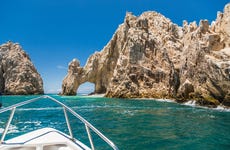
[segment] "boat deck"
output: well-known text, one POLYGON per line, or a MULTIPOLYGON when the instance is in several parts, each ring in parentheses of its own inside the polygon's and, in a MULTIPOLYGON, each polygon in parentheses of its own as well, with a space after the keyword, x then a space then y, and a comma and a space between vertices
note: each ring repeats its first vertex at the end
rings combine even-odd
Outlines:
POLYGON ((73 140, 67 135, 59 131, 52 128, 41 128, 43 129, 36 130, 9 140, 5 141, 0 147, 1 150, 89 150, 91 149, 79 141, 75 140, 73 140))

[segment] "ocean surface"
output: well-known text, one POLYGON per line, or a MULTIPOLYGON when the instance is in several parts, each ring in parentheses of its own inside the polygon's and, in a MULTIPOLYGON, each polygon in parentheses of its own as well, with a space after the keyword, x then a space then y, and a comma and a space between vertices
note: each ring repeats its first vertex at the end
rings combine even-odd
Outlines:
MULTIPOLYGON (((192 149, 201 150, 206 149, 210 150, 223 149, 230 149, 230 111, 222 109, 210 109, 184 105, 179 104, 163 100, 159 101, 151 100, 109 99, 109 98, 83 96, 65 96, 49 95, 59 100, 70 107, 86 119, 117 145, 120 150, 138 150, 167 149, 187 150, 192 149)), ((19 108, 17 109, 8 133, 6 139, 37 129, 44 127, 52 127, 62 131, 68 133, 62 108, 51 101, 45 99, 19 108)), ((72 116, 69 113, 69 116, 75 137, 78 137, 80 140, 89 145, 84 125, 72 116)), ((2 102, 4 107, 26 100, 36 97, 37 96, 2 96, 2 102)), ((100 150, 105 150, 110 149, 107 145, 94 134, 92 134, 96 148, 100 150)), ((0 135, 1 135, 6 122, 10 113, 9 111, 4 113, 0 114, 0 135)))

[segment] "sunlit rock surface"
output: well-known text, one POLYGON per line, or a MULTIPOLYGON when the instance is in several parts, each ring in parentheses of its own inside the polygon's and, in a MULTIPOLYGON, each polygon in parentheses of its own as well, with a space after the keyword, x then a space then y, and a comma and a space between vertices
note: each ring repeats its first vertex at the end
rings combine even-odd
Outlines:
POLYGON ((82 83, 87 82, 95 83, 95 93, 106 93, 106 97, 133 98, 142 97, 153 98, 167 98, 174 99, 179 102, 184 102, 192 99, 196 100, 196 104, 214 107, 220 104, 230 106, 230 21, 230 4, 227 4, 224 9, 224 13, 218 12, 216 21, 210 24, 208 20, 201 20, 198 25, 194 22, 190 23, 183 21, 183 27, 178 26, 162 15, 156 12, 145 12, 138 17, 131 14, 127 13, 123 24, 120 25, 107 45, 99 52, 97 52, 90 57, 84 67, 80 67, 79 61, 75 59, 70 63, 68 73, 63 81, 62 88, 62 94, 67 95, 75 95, 78 88, 82 83))
POLYGON ((21 47, 18 43, 7 42, 7 43, 0 46, 0 92, 7 95, 17 95, 38 94, 43 94, 43 82, 41 77, 32 63, 29 57, 21 47))

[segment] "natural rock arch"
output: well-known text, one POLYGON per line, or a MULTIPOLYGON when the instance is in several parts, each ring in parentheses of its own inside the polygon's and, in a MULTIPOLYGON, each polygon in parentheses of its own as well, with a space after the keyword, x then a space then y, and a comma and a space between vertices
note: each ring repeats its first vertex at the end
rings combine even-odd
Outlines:
POLYGON ((125 36, 123 30, 122 32, 118 31, 113 36, 111 41, 104 47, 103 51, 99 52, 96 52, 89 57, 85 66, 84 67, 80 67, 80 63, 78 59, 74 59, 69 63, 68 72, 68 73, 64 79, 62 85, 62 93, 60 94, 67 95, 76 95, 77 90, 80 85, 86 82, 90 82, 95 84, 95 89, 94 93, 99 94, 108 92, 107 91, 107 89, 111 80, 112 79, 115 68, 117 65, 117 63, 123 43, 125 36))
POLYGON ((74 95, 79 85, 85 82, 90 82, 95 83, 95 93, 106 93, 106 97, 132 98, 141 97, 164 98, 172 98, 182 102, 187 100, 194 99, 201 105, 210 105, 210 108, 221 103, 230 106, 230 74, 229 68, 230 52, 230 27, 229 23, 230 13, 230 3, 225 6, 224 13, 218 13, 216 21, 209 25, 208 20, 201 20, 198 26, 195 22, 188 24, 185 20, 182 27, 176 25, 162 15, 156 12, 145 12, 137 17, 128 12, 125 18, 124 23, 120 25, 112 38, 102 51, 91 55, 84 67, 80 67, 80 63, 75 59, 70 63, 68 73, 63 82, 62 89, 62 94, 67 95, 74 95))
MULTIPOLYGON (((109 82, 113 75, 113 73, 118 56, 118 52, 114 51, 109 52, 109 48, 108 51, 112 57, 110 58, 107 57, 107 54, 99 52, 97 52, 90 57, 84 67, 80 67, 80 62, 76 59, 74 59, 69 63, 68 72, 67 76, 64 79, 62 85, 62 94, 67 95, 76 95, 76 91, 77 91, 80 85, 86 82, 94 83, 95 85, 95 89, 94 93, 98 94, 105 93, 106 93, 109 82)), ((112 40, 107 46, 114 43, 112 40)))

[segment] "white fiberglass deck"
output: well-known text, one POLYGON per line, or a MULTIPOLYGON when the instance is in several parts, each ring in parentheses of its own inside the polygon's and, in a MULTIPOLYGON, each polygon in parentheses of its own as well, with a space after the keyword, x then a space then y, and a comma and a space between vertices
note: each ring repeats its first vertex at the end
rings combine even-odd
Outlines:
POLYGON ((9 140, 5 141, 0 147, 1 150, 89 150, 91 149, 79 141, 75 140, 74 141, 67 135, 59 131, 52 128, 41 128, 43 129, 36 130, 9 140))

